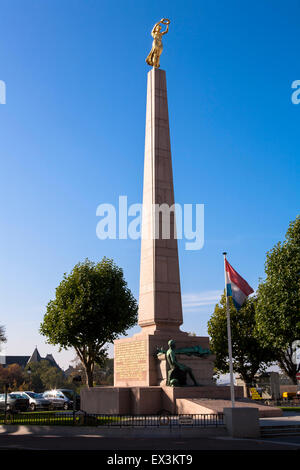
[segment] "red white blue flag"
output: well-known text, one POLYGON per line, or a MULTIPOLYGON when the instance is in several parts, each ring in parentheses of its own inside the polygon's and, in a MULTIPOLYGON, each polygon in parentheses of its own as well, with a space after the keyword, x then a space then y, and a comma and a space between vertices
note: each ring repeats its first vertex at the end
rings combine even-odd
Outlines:
POLYGON ((226 289, 226 293, 227 297, 232 296, 233 301, 235 306, 237 310, 239 310, 249 295, 255 291, 252 288, 234 269, 225 258, 225 269, 226 289))

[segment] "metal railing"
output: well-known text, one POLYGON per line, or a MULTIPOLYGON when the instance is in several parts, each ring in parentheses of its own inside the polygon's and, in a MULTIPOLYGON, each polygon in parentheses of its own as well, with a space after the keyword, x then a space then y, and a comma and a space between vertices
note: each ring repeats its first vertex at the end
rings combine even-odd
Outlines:
POLYGON ((224 417, 222 413, 216 414, 187 414, 171 415, 167 414, 157 415, 118 415, 96 414, 89 414, 82 412, 77 412, 74 414, 71 412, 20 412, 14 413, 0 414, 0 425, 6 424, 27 425, 66 425, 71 426, 75 425, 88 426, 97 426, 122 428, 135 427, 162 427, 166 428, 197 427, 213 427, 224 426, 224 417))
POLYGON ((223 414, 192 414, 170 415, 166 414, 158 415, 114 415, 92 414, 85 415, 86 424, 92 423, 97 423, 98 426, 115 427, 192 427, 211 427, 224 426, 224 419, 223 414))

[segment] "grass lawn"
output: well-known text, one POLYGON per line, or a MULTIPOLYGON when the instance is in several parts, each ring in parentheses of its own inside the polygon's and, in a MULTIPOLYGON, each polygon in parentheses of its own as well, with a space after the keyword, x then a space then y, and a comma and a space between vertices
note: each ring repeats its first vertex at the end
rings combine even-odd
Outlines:
MULTIPOLYGON (((7 424, 27 425, 42 424, 49 425, 54 424, 65 425, 69 425, 73 423, 73 417, 72 413, 68 414, 63 414, 59 412, 55 411, 53 412, 23 412, 11 414, 7 413, 7 424)), ((5 418, 4 414, 0 414, 0 425, 4 423, 5 418)))
MULTIPOLYGON (((67 413, 64 411, 44 411, 42 412, 22 412, 11 414, 13 415, 7 414, 6 424, 27 425, 73 425, 73 412, 67 413)), ((87 416, 84 425, 82 422, 81 425, 98 426, 110 424, 118 425, 122 421, 124 425, 127 419, 128 422, 128 417, 106 416, 87 416)), ((0 413, 0 425, 5 425, 5 418, 4 413, 0 413)), ((78 426, 80 422, 80 417, 76 415, 75 421, 78 426)))

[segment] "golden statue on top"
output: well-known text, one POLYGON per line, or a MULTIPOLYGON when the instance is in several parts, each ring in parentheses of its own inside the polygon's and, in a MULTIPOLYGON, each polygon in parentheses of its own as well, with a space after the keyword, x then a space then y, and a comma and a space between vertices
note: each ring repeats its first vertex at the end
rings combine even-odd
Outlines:
POLYGON ((152 44, 152 48, 149 54, 146 59, 147 64, 156 68, 160 68, 160 56, 162 52, 163 48, 162 41, 162 36, 166 34, 169 28, 170 20, 166 18, 164 18, 157 22, 154 26, 151 32, 151 34, 154 39, 152 44), (165 25, 166 27, 165 31, 161 31, 162 29, 162 25, 165 25))

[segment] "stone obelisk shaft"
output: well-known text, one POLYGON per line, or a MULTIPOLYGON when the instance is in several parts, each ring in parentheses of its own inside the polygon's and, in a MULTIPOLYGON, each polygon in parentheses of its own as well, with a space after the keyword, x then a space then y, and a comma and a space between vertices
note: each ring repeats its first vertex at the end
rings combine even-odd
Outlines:
POLYGON ((182 323, 182 308, 177 241, 174 235, 174 229, 175 219, 174 212, 170 211, 170 238, 164 240, 161 227, 158 233, 158 238, 153 236, 155 223, 154 206, 165 204, 170 207, 174 204, 173 178, 169 126, 166 79, 166 72, 154 67, 148 74, 145 149, 143 199, 143 212, 140 274, 139 325, 146 331, 153 332, 163 331, 179 331, 179 327, 182 323))

